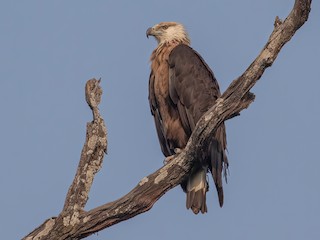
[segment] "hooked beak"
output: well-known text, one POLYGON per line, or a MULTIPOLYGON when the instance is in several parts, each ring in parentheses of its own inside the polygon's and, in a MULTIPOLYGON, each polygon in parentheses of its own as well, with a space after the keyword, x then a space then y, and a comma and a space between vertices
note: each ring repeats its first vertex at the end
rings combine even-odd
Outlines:
POLYGON ((153 29, 154 28, 149 27, 146 32, 146 36, 148 39, 150 35, 154 36, 153 29))

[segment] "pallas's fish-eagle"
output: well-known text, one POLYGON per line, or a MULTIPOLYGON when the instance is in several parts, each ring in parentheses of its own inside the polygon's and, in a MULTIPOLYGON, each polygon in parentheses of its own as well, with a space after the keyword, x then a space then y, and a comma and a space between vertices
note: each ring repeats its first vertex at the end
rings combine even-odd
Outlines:
MULTIPOLYGON (((190 39, 183 25, 175 22, 163 22, 147 29, 146 33, 147 37, 152 36, 156 39, 158 44, 151 55, 151 71, 149 81, 149 101, 152 115, 153 115, 162 152, 168 159, 178 151, 176 150, 184 148, 197 122, 200 118, 209 108, 213 106, 220 95, 219 86, 212 71, 201 56, 194 50, 190 46, 190 39)), ((199 155, 201 156, 196 162, 189 176, 181 185, 187 196, 186 203, 187 209, 191 208, 194 213, 207 212, 206 198, 206 194, 208 190, 207 173, 211 173, 216 187, 220 206, 222 206, 224 199, 223 195, 222 174, 228 166, 228 160, 226 154, 226 140, 225 125, 222 123, 215 133, 207 149, 199 155)))

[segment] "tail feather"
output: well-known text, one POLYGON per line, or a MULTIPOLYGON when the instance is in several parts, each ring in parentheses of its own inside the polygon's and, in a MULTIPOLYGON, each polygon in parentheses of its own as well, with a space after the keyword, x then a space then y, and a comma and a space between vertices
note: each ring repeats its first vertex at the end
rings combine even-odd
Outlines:
MULTIPOLYGON (((211 169, 210 168, 212 175, 217 191, 219 200, 220 207, 222 207, 223 206, 224 198, 222 180, 222 175, 223 169, 225 172, 228 165, 228 161, 227 157, 225 153, 225 145, 222 141, 218 142, 218 141, 214 139, 211 143, 210 147, 211 169)), ((217 140, 218 139, 222 139, 224 138, 220 135, 225 133, 226 132, 220 130, 223 128, 219 128, 216 133, 217 140)), ((226 172, 225 174, 225 179, 226 177, 226 172)))
POLYGON ((204 156, 200 160, 200 164, 195 167, 195 168, 187 180, 181 184, 182 188, 187 193, 187 197, 186 204, 187 209, 191 208, 194 213, 197 214, 201 211, 203 213, 207 213, 206 197, 206 193, 208 190, 208 184, 206 180, 206 174, 209 167, 209 169, 213 178, 217 192, 220 206, 221 208, 223 206, 224 198, 222 179, 223 173, 226 181, 226 171, 228 167, 228 160, 226 154, 226 145, 225 126, 221 125, 217 130, 213 139, 209 146, 208 152, 204 152, 204 156))
POLYGON ((186 205, 187 209, 191 208, 194 213, 197 214, 201 211, 203 213, 207 212, 206 199, 206 194, 208 186, 207 183, 206 178, 206 174, 207 170, 201 168, 190 175, 187 181, 187 185, 186 189, 187 195, 186 205))

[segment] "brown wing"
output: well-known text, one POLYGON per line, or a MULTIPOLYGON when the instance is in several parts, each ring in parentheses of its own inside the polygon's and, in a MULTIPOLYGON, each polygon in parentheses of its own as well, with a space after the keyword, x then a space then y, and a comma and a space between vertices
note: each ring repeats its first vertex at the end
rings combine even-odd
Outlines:
MULTIPOLYGON (((171 99, 177 106, 184 131, 191 134, 197 122, 204 113, 212 106, 220 95, 219 87, 213 73, 205 62, 198 53, 188 46, 181 44, 174 48, 171 53, 169 59, 169 90, 171 99)), ((222 206, 223 202, 222 178, 221 175, 224 165, 228 166, 228 161, 225 153, 226 145, 225 125, 223 123, 216 132, 205 158, 204 159, 203 165, 208 165, 211 172, 218 192, 220 205, 222 206)))

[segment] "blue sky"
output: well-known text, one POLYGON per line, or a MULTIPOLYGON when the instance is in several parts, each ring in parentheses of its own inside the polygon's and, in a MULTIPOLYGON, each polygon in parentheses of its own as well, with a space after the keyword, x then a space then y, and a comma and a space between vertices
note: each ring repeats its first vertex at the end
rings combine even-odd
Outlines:
MULTIPOLYGON (((85 137, 86 122, 91 121, 91 115, 84 98, 85 81, 93 77, 101 78, 104 92, 100 109, 108 128, 109 152, 104 161, 103 168, 97 175, 91 190, 87 210, 118 198, 127 193, 145 176, 161 167, 163 161, 147 99, 148 91, 149 57, 156 44, 155 40, 146 38, 145 32, 147 28, 161 21, 177 21, 183 23, 189 32, 193 46, 204 58, 212 68, 220 84, 222 91, 245 70, 261 50, 273 28, 275 16, 285 18, 293 6, 294 0, 190 1, 64 1, 0 1, 0 95, 2 116, 0 125, 1 171, 0 230, 2 239, 20 239, 48 218, 57 215, 62 209, 66 193, 75 173, 85 137)), ((180 239, 209 238, 222 240, 231 239, 291 239, 320 239, 320 179, 319 175, 320 121, 320 69, 319 65, 320 47, 320 3, 314 0, 309 20, 283 49, 272 67, 268 69, 252 91, 256 94, 256 101, 238 117, 226 122, 230 167, 229 181, 225 188, 225 205, 220 209, 214 190, 208 193, 208 214, 196 216, 185 209, 185 195, 178 186, 160 199, 149 212, 92 235, 87 239, 126 239, 134 237, 141 239, 180 239)))

